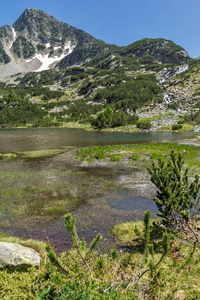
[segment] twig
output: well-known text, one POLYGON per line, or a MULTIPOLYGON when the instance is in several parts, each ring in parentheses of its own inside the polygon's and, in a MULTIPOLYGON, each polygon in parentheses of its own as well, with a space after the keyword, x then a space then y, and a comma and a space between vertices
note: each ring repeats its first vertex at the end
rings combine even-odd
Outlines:
POLYGON ((76 246, 76 247, 81 258, 88 269, 90 274, 91 280, 94 280, 94 278, 91 270, 87 262, 84 258, 79 248, 77 240, 75 234, 72 232, 71 234, 73 235, 76 246))

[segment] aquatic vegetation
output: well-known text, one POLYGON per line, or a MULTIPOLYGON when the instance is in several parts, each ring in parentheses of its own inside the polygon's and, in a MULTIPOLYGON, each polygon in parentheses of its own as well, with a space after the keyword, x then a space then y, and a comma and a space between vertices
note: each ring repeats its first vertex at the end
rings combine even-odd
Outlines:
POLYGON ((0 160, 3 159, 13 159, 17 157, 17 155, 13 153, 8 153, 4 154, 0 154, 0 160))
MULTIPOLYGON (((49 223, 52 218, 64 215, 67 211, 71 211, 85 203, 86 199, 99 192, 97 189, 97 179, 91 176, 90 181, 87 185, 87 178, 84 178, 82 171, 74 173, 70 170, 60 170, 56 168, 48 171, 43 170, 27 171, 13 172, 5 171, 0 172, 0 187, 1 193, 0 214, 1 218, 9 220, 13 222, 21 216, 40 216, 49 215, 49 223), (81 185, 81 189, 77 188, 81 185)), ((99 177, 98 181, 98 185, 100 184, 101 180, 99 177)), ((4 222, 2 224, 4 228, 4 222)))
POLYGON ((74 147, 66 147, 68 148, 58 149, 49 149, 41 150, 31 151, 21 152, 17 153, 16 157, 25 158, 40 158, 49 157, 63 153, 72 149, 74 147))

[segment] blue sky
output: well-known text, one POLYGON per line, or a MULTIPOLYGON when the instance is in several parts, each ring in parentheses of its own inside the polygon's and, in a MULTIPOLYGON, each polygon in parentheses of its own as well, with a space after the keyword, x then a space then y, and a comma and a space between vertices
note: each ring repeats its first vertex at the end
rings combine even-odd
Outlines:
POLYGON ((54 1, 48 0, 37 0, 33 1, 25 0, 20 1, 10 0, 0 0, 1 5, 0 20, 0 26, 5 25, 12 25, 23 12, 27 8, 37 8, 42 10, 53 16, 61 21, 81 29, 96 37, 109 43, 121 46, 127 45, 137 40, 148 37, 151 38, 162 38, 169 39, 186 49, 191 57, 196 57, 200 56, 200 0, 58 0, 54 1))

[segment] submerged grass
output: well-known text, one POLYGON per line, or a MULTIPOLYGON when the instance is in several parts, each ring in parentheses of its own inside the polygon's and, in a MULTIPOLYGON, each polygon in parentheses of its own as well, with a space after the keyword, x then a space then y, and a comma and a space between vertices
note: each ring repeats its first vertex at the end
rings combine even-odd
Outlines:
POLYGON ((18 156, 16 154, 12 153, 8 153, 4 154, 0 154, 0 160, 3 159, 14 159, 18 156))
MULTIPOLYGON (((17 218, 24 216, 29 216, 33 215, 40 216, 48 215, 51 219, 63 215, 68 211, 72 211, 86 202, 91 196, 99 192, 97 188, 103 184, 103 179, 97 178, 94 176, 90 176, 90 180, 84 176, 84 172, 78 172, 74 173, 73 170, 64 170, 56 168, 47 171, 45 170, 38 170, 14 172, 4 171, 0 172, 0 188, 1 192, 0 211, 0 226, 8 228, 17 218)), ((103 185, 102 187, 102 193, 103 191, 103 185)))
MULTIPOLYGON (((18 238, 8 237, 0 235, 0 241, 16 242, 26 246, 30 246, 39 251, 43 259, 40 269, 31 268, 26 272, 4 270, 0 270, 0 298, 9 300, 14 299, 97 299, 142 299, 143 281, 137 291, 127 290, 123 284, 123 280, 129 275, 135 273, 142 259, 143 245, 135 233, 135 226, 142 231, 143 222, 117 223, 110 231, 115 238, 122 251, 117 252, 116 257, 94 253, 88 257, 89 263, 94 273, 95 280, 93 282, 85 280, 85 274, 75 249, 62 254, 60 259, 63 265, 67 266, 68 275, 64 274, 49 263, 44 249, 45 243, 32 240, 24 241, 18 238), (107 295, 102 289, 109 289, 107 295), (113 283, 117 283, 118 288, 114 287, 113 283)), ((83 203, 83 200, 93 195, 96 188, 103 186, 101 179, 90 176, 88 180, 82 172, 74 172, 70 170, 52 169, 47 171, 43 170, 24 172, 0 172, 0 183, 1 197, 0 208, 3 226, 5 216, 9 215, 10 220, 14 221, 20 215, 26 214, 48 215, 52 217, 59 215, 83 203)), ((186 246, 180 246, 172 235, 171 240, 171 250, 158 271, 158 277, 153 282, 154 288, 149 287, 144 299, 200 299, 199 281, 200 269, 200 248, 191 256, 191 249, 186 246)), ((191 174, 200 173, 200 147, 165 143, 158 143, 154 144, 117 145, 89 147, 77 150, 76 159, 91 162, 102 160, 108 161, 126 161, 132 165, 132 161, 139 166, 147 166, 152 159, 157 159, 161 157, 167 160, 172 148, 183 153, 185 162, 190 168, 191 174)), ((151 227, 151 239, 154 243, 155 249, 154 261, 159 261, 161 254, 161 245, 160 232, 155 230, 151 227)), ((148 261, 144 260, 144 270, 149 268, 148 261)), ((148 281, 149 274, 143 278, 148 281)))
POLYGON ((60 154, 66 152, 66 151, 71 149, 70 146, 68 150, 68 148, 62 149, 48 149, 44 150, 30 151, 22 152, 18 153, 18 157, 19 156, 22 158, 39 158, 52 157, 52 156, 60 154))
POLYGON ((69 147, 71 146, 60 149, 48 149, 32 151, 21 152, 11 153, 0 154, 0 160, 5 159, 14 159, 18 158, 31 159, 40 159, 52 157, 66 152, 72 150, 73 147, 69 147))

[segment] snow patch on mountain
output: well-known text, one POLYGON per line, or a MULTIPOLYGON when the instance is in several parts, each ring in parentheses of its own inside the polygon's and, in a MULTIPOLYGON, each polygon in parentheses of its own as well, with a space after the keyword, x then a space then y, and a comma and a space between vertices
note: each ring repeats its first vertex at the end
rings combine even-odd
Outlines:
POLYGON ((53 57, 49 57, 48 54, 44 55, 40 54, 36 54, 35 58, 39 59, 42 64, 40 68, 35 71, 38 72, 43 71, 49 69, 50 65, 54 63, 55 62, 59 61, 65 57, 66 55, 67 54, 63 54, 59 57, 57 56, 53 57))
MULTIPOLYGON (((40 72, 46 70, 48 70, 52 64, 61 60, 66 56, 72 53, 75 46, 71 46, 71 42, 69 42, 65 44, 64 50, 63 54, 59 56, 49 57, 49 54, 42 54, 38 53, 32 58, 28 60, 26 60, 24 61, 28 63, 30 62, 34 59, 38 59, 42 64, 35 72, 40 72)), ((49 42, 46 46, 48 48, 51 46, 49 42)), ((56 48, 58 47, 54 47, 54 49, 56 48)), ((60 48, 59 46, 58 48, 60 48)))
POLYGON ((11 43, 9 47, 9 50, 11 48, 16 39, 17 34, 16 33, 15 29, 11 26, 12 31, 13 35, 11 43))

